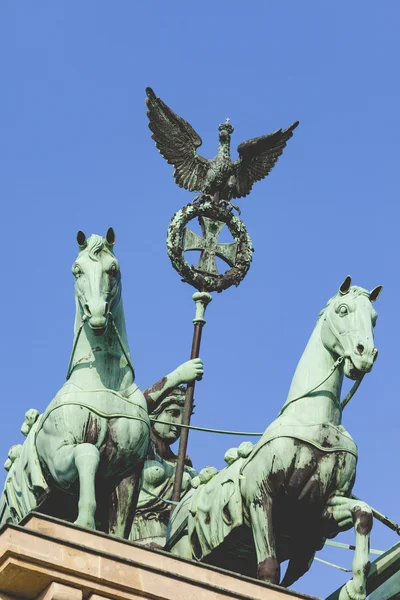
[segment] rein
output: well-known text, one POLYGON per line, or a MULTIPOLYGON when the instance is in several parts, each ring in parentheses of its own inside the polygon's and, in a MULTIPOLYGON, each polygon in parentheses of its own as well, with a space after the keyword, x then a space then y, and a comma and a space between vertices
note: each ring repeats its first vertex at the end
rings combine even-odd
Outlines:
POLYGON ((335 362, 332 366, 327 376, 319 383, 307 392, 288 401, 283 407, 280 412, 278 416, 280 416, 289 405, 305 397, 306 397, 312 393, 327 381, 333 374, 339 366, 344 360, 344 356, 340 356, 335 362))
POLYGON ((133 378, 134 381, 135 377, 135 371, 132 363, 128 353, 125 347, 124 346, 122 339, 116 325, 111 312, 109 314, 109 318, 113 327, 115 333, 117 337, 117 339, 119 343, 124 356, 127 362, 127 364, 130 368, 132 372, 133 378))
MULTIPOLYGON (((317 385, 307 392, 291 400, 283 407, 279 414, 280 416, 288 405, 298 400, 307 396, 313 392, 329 379, 343 361, 345 357, 341 355, 332 366, 327 376, 317 385)), ((166 551, 170 551, 172 548, 186 532, 189 520, 188 515, 179 526, 169 540, 167 540, 165 546, 162 548, 166 551)), ((183 427, 202 431, 225 434, 249 436, 262 436, 263 433, 258 434, 245 432, 237 432, 222 430, 216 430, 205 428, 196 427, 184 425, 183 427)), ((364 375, 357 381, 355 383, 349 392, 340 404, 342 411, 354 395, 360 385, 364 375)), ((375 517, 382 521, 380 514, 374 513, 375 517)), ((171 503, 168 499, 163 498, 164 502, 171 503)), ((182 427, 181 425, 170 423, 178 427, 182 427)), ((151 422, 155 422, 155 419, 150 418, 151 422)), ((397 527, 396 532, 400 531, 397 527)), ((393 529, 390 523, 389 527, 393 529)), ((167 422, 163 422, 164 424, 168 424, 167 422)))
MULTIPOLYGON (((111 322, 119 344, 123 354, 127 362, 127 366, 131 369, 134 380, 135 378, 135 371, 133 365, 129 356, 114 320, 113 316, 111 312, 108 312, 108 317, 111 322)), ((66 380, 68 381, 72 373, 74 368, 73 361, 76 350, 81 333, 85 323, 87 319, 86 315, 83 315, 80 325, 75 338, 67 371, 66 380)))
POLYGON ((72 365, 77 346, 84 324, 86 320, 86 315, 83 315, 77 334, 76 334, 71 354, 69 362, 67 372, 66 379, 67 381, 70 377, 73 370, 73 366, 72 365))
MULTIPOLYGON (((280 416, 289 405, 296 401, 308 396, 316 390, 327 381, 333 374, 339 366, 344 360, 345 356, 340 356, 335 362, 332 366, 327 376, 317 385, 305 393, 292 399, 285 404, 281 410, 278 416, 280 416)), ((354 383, 350 391, 340 403, 340 408, 341 406, 342 411, 352 398, 358 389, 364 377, 363 373, 359 380, 354 383)))
MULTIPOLYGON (((177 427, 203 432, 227 435, 234 435, 246 437, 261 437, 265 432, 253 432, 237 431, 216 429, 182 424, 174 423, 150 417, 150 421, 153 423, 157 422, 161 424, 170 425, 177 427)), ((344 360, 344 356, 340 356, 332 366, 327 376, 317 385, 307 392, 291 400, 283 407, 278 416, 282 414, 286 407, 290 404, 309 395, 326 382, 331 377, 338 367, 344 360)), ((340 403, 342 411, 347 405, 355 394, 359 387, 364 377, 364 373, 360 379, 355 382, 351 389, 345 397, 340 403)))

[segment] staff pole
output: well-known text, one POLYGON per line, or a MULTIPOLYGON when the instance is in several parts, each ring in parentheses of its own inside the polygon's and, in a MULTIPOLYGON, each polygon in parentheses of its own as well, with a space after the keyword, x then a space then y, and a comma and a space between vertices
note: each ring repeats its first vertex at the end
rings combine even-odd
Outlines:
MULTIPOLYGON (((199 357, 203 326, 206 324, 204 317, 206 309, 212 298, 210 294, 206 292, 196 292, 192 297, 195 302, 196 308, 195 318, 193 319, 194 327, 191 352, 190 359, 194 359, 199 357)), ((179 502, 181 494, 183 475, 187 449, 189 430, 185 428, 181 428, 181 433, 172 497, 172 502, 179 502)), ((193 408, 195 381, 188 384, 186 392, 184 410, 182 420, 182 425, 190 425, 190 421, 193 408)))

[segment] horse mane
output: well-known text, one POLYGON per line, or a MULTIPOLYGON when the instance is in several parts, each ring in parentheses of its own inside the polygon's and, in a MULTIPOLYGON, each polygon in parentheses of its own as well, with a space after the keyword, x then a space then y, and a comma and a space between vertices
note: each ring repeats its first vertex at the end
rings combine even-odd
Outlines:
MULTIPOLYGON (((352 291, 355 297, 362 295, 369 297, 370 293, 369 291, 365 289, 358 286, 351 286, 349 293, 352 291)), ((320 312, 318 316, 317 321, 318 322, 333 301, 338 297, 339 293, 338 291, 333 297, 328 300, 327 304, 320 312)))
POLYGON ((96 234, 93 234, 88 238, 86 247, 81 252, 88 252, 90 259, 97 262, 98 260, 97 256, 101 251, 105 251, 112 255, 113 253, 108 246, 105 238, 96 234))

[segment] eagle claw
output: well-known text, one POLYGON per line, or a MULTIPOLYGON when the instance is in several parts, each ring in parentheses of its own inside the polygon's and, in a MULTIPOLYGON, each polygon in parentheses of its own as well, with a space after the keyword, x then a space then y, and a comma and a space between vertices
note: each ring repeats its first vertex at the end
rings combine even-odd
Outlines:
POLYGON ((192 204, 199 203, 207 201, 207 200, 212 201, 212 197, 208 194, 202 193, 198 195, 192 200, 192 204))
POLYGON ((234 209, 236 210, 239 216, 241 215, 241 211, 239 207, 229 201, 221 201, 221 205, 223 206, 230 211, 231 211, 234 209))

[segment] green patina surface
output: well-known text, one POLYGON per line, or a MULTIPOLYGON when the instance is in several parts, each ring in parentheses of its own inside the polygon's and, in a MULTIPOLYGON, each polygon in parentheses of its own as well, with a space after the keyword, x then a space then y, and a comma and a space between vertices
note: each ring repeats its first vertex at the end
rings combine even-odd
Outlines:
MULTIPOLYGON (((231 161, 230 142, 234 127, 227 121, 219 126, 218 156, 209 160, 196 153, 202 142, 197 133, 148 88, 146 101, 152 136, 162 156, 175 167, 174 176, 178 185, 201 195, 174 214, 168 230, 167 247, 169 258, 183 280, 199 290, 193 296, 196 306, 191 360, 185 362, 142 393, 135 384, 135 372, 128 343, 122 298, 120 266, 114 253, 115 233, 111 227, 104 237, 77 232, 79 252, 72 269, 75 280, 76 313, 72 351, 66 381, 42 414, 32 408, 27 412, 21 430, 27 440, 11 448, 4 466, 8 473, 0 502, 0 524, 21 521, 32 508, 150 546, 166 546, 176 555, 216 565, 288 587, 309 569, 315 554, 330 537, 354 527, 355 549, 351 580, 333 595, 341 600, 365 600, 369 562, 369 537, 372 525, 372 508, 352 496, 357 460, 357 446, 342 424, 341 388, 344 376, 359 382, 372 368, 377 355, 373 332, 377 315, 372 305, 381 291, 380 285, 371 292, 351 284, 349 276, 323 310, 296 369, 285 404, 255 446, 247 441, 225 453, 226 469, 204 468, 197 474, 186 455, 187 429, 182 432, 179 459, 170 448, 181 435, 180 423, 189 424, 194 382, 203 376, 203 363, 198 357, 205 309, 211 300, 210 291, 220 292, 241 282, 249 270, 253 253, 252 241, 242 220, 232 212, 232 200, 248 195, 254 183, 269 175, 297 125, 243 143, 238 147, 239 159, 231 161), (195 267, 187 262, 185 252, 197 251, 201 255, 195 267), (220 243, 219 236, 225 226, 232 233, 232 243, 220 243), (198 218, 203 236, 196 235, 188 226, 198 218), (219 273, 216 258, 222 259, 229 266, 225 273, 219 273), (281 580, 280 563, 290 560, 285 575, 281 580), (172 499, 182 497, 171 518, 172 499)), ((395 577, 385 593, 399 586, 395 577)))
MULTIPOLYGON (((372 303, 380 294, 380 286, 371 292, 353 285, 348 277, 321 313, 295 373, 287 399, 277 419, 266 430, 257 445, 246 442, 226 453, 227 466, 222 472, 208 466, 197 474, 187 457, 182 483, 183 498, 170 520, 171 501, 177 458, 169 447, 179 438, 185 392, 181 385, 203 377, 203 363, 199 358, 185 362, 142 393, 136 386, 123 313, 120 270, 113 248, 116 236, 110 229, 105 237, 77 235, 80 251, 74 265, 76 308, 74 344, 67 381, 41 415, 33 409, 28 411, 21 429, 27 440, 11 448, 5 466, 8 472, 0 504, 0 522, 19 522, 29 511, 38 507, 47 512, 87 527, 99 528, 144 544, 162 546, 166 538, 175 554, 225 567, 275 583, 280 582, 279 563, 289 558, 289 566, 281 585, 289 585, 308 570, 315 553, 327 538, 354 526, 356 539, 352 578, 339 593, 341 599, 364 600, 368 562, 368 547, 372 511, 366 504, 351 497, 357 461, 357 447, 341 422, 340 392, 344 376, 357 380, 371 370, 377 353, 372 340, 376 316, 372 303)), ((196 302, 195 323, 204 323, 203 291, 193 295, 196 302)), ((199 244, 194 236, 191 245, 199 244)))
POLYGON ((210 470, 194 479, 192 489, 182 500, 171 519, 167 539, 174 554, 208 562, 222 567, 230 565, 234 570, 275 583, 280 581, 280 563, 289 559, 288 569, 281 583, 289 586, 308 570, 316 551, 322 547, 327 537, 332 537, 354 526, 356 539, 352 578, 341 591, 341 597, 362 600, 366 597, 366 579, 369 562, 369 535, 372 525, 372 511, 365 503, 350 497, 356 474, 357 448, 349 433, 343 428, 340 394, 344 375, 355 380, 371 370, 377 354, 373 341, 373 330, 376 320, 376 313, 372 305, 381 291, 380 285, 371 292, 352 285, 348 277, 322 312, 297 368, 283 409, 256 445, 230 450, 225 457, 229 466, 219 472, 210 470), (333 366, 340 356, 345 357, 335 370, 333 366))
MULTIPOLYGON (((151 446, 144 467, 142 477, 142 486, 131 532, 130 539, 146 545, 164 547, 167 527, 169 521, 172 504, 171 504, 177 457, 171 449, 171 445, 177 441, 180 435, 180 429, 176 426, 181 424, 185 399, 185 390, 182 386, 173 390, 150 415, 154 419, 151 431, 151 446), (159 424, 159 420, 165 422, 159 424)), ((191 479, 197 475, 196 471, 192 468, 190 460, 187 456, 182 483, 182 491, 185 492, 188 488, 191 479)))
POLYGON ((167 251, 173 267, 182 276, 183 280, 201 291, 210 292, 214 291, 221 292, 233 285, 239 285, 246 275, 251 265, 253 250, 252 241, 242 220, 224 207, 205 197, 200 202, 188 204, 174 215, 168 228, 167 241, 167 251), (235 241, 230 244, 218 244, 218 236, 225 223, 235 241), (204 237, 195 236, 186 226, 194 218, 199 218, 204 237), (200 260, 196 267, 192 267, 185 258, 184 253, 193 250, 201 251, 200 260), (230 267, 225 273, 219 274, 215 261, 216 256, 223 259, 230 267))
POLYGON ((122 299, 120 267, 113 250, 116 235, 110 228, 105 237, 93 235, 88 239, 82 232, 78 233, 79 254, 71 269, 75 278, 76 313, 74 342, 67 381, 41 415, 33 409, 28 411, 21 429, 27 438, 24 444, 14 446, 10 451, 5 466, 8 471, 4 490, 0 501, 0 522, 19 522, 30 510, 40 507, 44 511, 91 528, 99 527, 122 537, 129 537, 138 495, 143 464, 147 456, 150 438, 150 426, 148 408, 154 411, 175 388, 202 376, 203 367, 200 359, 188 361, 142 393, 134 382, 134 372, 128 345, 122 299), (103 491, 96 495, 96 488, 103 491))

